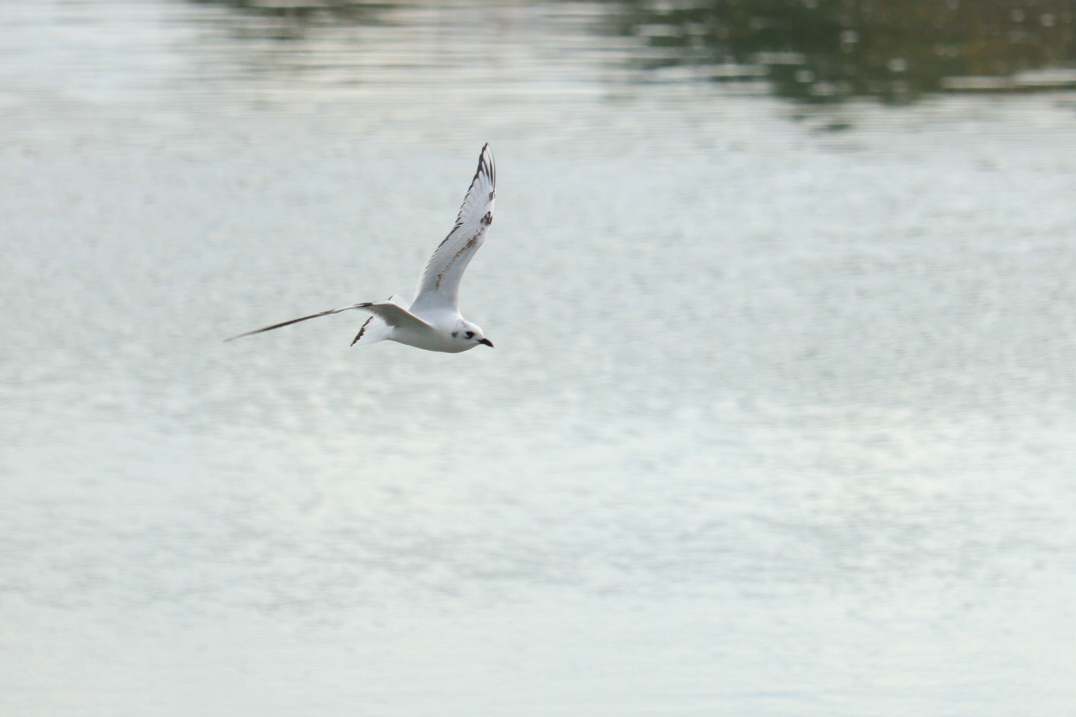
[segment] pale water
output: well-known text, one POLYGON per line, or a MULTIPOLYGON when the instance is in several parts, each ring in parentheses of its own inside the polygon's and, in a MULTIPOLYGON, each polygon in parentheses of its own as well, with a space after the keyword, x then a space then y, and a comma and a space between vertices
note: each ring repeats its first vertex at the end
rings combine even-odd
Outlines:
POLYGON ((669 80, 637 70, 640 40, 607 31, 611 4, 373 8, 327 21, 204 3, 99 1, 0 5, 0 713, 7 715, 820 715, 1076 715, 1076 95, 949 96, 889 107, 868 99, 814 107, 774 98, 758 85, 669 80), (423 262, 450 227, 485 140, 497 153, 499 194, 493 230, 462 284, 463 311, 497 346, 443 356, 392 344, 348 349, 363 316, 344 314, 223 345, 225 336, 337 305, 411 292, 423 262))

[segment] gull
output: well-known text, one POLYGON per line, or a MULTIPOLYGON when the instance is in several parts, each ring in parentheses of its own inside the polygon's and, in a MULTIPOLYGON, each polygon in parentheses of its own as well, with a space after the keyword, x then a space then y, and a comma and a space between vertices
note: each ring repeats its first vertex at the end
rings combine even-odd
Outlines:
POLYGON ((362 302, 279 323, 232 337, 225 341, 276 329, 307 320, 351 310, 365 311, 371 315, 362 326, 351 345, 366 345, 388 340, 431 351, 453 353, 464 352, 478 345, 493 347, 493 343, 485 337, 480 327, 463 319, 458 308, 458 295, 461 278, 471 260, 483 243, 492 219, 495 197, 495 163, 488 143, 481 150, 478 167, 451 231, 434 252, 421 273, 415 295, 408 307, 395 295, 384 301, 362 302))

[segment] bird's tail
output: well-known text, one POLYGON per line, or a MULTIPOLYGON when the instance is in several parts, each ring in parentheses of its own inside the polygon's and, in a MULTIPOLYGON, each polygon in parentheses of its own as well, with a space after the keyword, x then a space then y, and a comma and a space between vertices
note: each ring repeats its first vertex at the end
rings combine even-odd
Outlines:
MULTIPOLYGON (((392 329, 379 317, 371 314, 365 321, 350 346, 360 345, 361 346, 371 345, 385 340, 391 335, 392 329)), ((388 300, 405 309, 407 308, 406 304, 397 296, 393 294, 388 300)))

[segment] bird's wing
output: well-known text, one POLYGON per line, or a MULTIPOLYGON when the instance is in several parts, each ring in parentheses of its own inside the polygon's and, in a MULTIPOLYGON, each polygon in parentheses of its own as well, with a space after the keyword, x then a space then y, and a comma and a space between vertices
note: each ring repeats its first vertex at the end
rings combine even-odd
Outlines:
POLYGON ((431 326, 392 301, 379 301, 375 302, 365 302, 329 310, 276 324, 225 339, 226 342, 239 338, 279 328, 311 319, 356 309, 367 311, 379 317, 387 324, 392 327, 424 328, 432 330, 431 326))
POLYGON ((354 307, 371 313, 378 317, 391 327, 418 330, 435 330, 431 325, 416 316, 412 312, 391 300, 359 303, 354 307))
POLYGON ((421 274, 415 297, 410 307, 411 311, 417 313, 433 309, 446 309, 457 310, 459 286, 463 273, 474 255, 483 243, 487 229, 491 223, 495 199, 496 172, 492 153, 487 143, 480 153, 478 167, 452 230, 435 251, 421 274))

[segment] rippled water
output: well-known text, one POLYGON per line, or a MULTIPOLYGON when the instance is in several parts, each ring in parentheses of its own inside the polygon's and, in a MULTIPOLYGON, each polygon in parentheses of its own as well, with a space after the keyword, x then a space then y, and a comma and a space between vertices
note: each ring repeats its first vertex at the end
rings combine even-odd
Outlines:
POLYGON ((0 5, 0 301, 0 712, 15 715, 551 715, 1071 715, 1076 667, 1076 379, 1076 95, 952 96, 895 108, 864 101, 823 107, 790 104, 747 85, 657 81, 637 69, 647 38, 608 32, 607 4, 377 7, 347 21, 313 22, 218 3, 101 2, 0 5), (497 221, 463 283, 463 310, 498 346, 449 357, 393 345, 348 349, 361 317, 344 314, 226 345, 222 337, 311 311, 410 290, 423 261, 450 226, 484 140, 498 155, 497 221))

